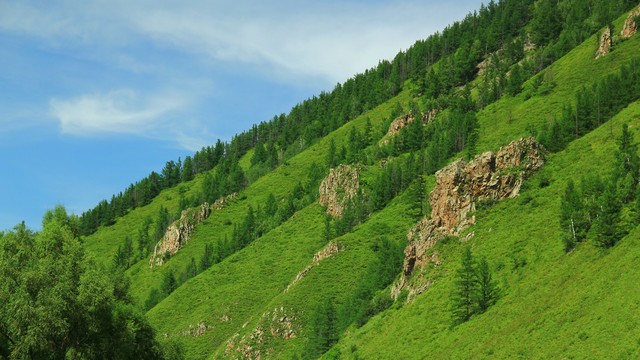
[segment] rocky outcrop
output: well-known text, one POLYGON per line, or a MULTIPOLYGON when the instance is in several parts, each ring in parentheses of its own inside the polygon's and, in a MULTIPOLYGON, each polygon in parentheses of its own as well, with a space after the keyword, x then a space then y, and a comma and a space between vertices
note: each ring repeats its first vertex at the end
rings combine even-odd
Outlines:
POLYGON ((316 253, 313 258, 313 263, 307 266, 306 268, 299 272, 295 279, 287 287, 284 291, 286 294, 290 289, 293 286, 305 276, 312 269, 316 266, 323 260, 345 250, 347 248, 342 243, 330 241, 328 245, 323 249, 316 253))
POLYGON ((211 207, 206 202, 197 208, 190 208, 182 211, 180 218, 174 222, 168 227, 162 240, 155 246, 154 251, 149 263, 150 268, 154 266, 161 266, 164 262, 165 254, 175 254, 182 246, 188 242, 195 229, 195 225, 200 223, 209 217, 211 213, 211 207))
POLYGON ((544 161, 543 148, 533 137, 514 141, 500 149, 498 153, 486 152, 476 157, 469 163, 460 158, 436 173, 436 186, 429 196, 431 211, 430 217, 426 217, 416 224, 407 234, 408 244, 404 252, 403 277, 393 290, 394 298, 408 283, 408 279, 416 267, 425 265, 435 259, 427 253, 435 243, 447 236, 457 236, 471 224, 475 222, 474 212, 477 201, 496 201, 509 197, 518 197, 523 181, 528 177, 542 168, 544 161))
POLYGON ((271 348, 272 342, 278 339, 288 340, 296 337, 302 328, 297 312, 292 309, 281 306, 280 308, 274 308, 274 310, 265 312, 261 317, 256 326, 251 332, 241 338, 239 334, 237 333, 226 341, 226 347, 222 358, 247 359, 254 359, 271 358, 271 352, 274 350, 271 348))
POLYGON ((636 18, 640 16, 640 4, 635 10, 630 12, 627 17, 623 26, 621 33, 621 37, 626 38, 633 36, 637 31, 638 25, 636 22, 636 18))
POLYGON ((607 27, 603 33, 601 37, 598 49, 595 54, 595 59, 598 59, 607 55, 610 51, 610 50, 612 43, 611 32, 610 28, 607 27))
MULTIPOLYGON (((393 120, 389 127, 388 131, 384 139, 378 144, 381 146, 387 145, 392 137, 398 134, 402 128, 415 121, 415 115, 410 111, 409 113, 399 117, 393 120)), ((435 119, 438 114, 438 109, 433 109, 427 113, 421 113, 421 120, 423 124, 428 124, 435 120, 435 119)))
POLYGON ((327 208, 327 213, 333 216, 341 216, 345 206, 349 200, 357 195, 360 186, 359 181, 359 171, 353 166, 340 164, 336 169, 331 169, 328 176, 321 182, 319 190, 319 203, 327 208))
POLYGON ((222 210, 229 201, 237 197, 238 193, 236 192, 234 193, 229 195, 225 197, 223 197, 217 200, 212 204, 212 208, 215 210, 222 210))

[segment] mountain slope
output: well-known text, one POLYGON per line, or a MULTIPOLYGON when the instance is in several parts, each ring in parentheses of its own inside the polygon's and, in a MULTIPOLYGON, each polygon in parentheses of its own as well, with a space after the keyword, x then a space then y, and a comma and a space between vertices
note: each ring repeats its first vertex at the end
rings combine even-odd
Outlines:
MULTIPOLYGON (((330 301, 340 319, 352 319, 340 327, 338 344, 325 357, 330 358, 339 352, 344 358, 462 358, 469 357, 528 358, 636 356, 634 330, 639 324, 630 316, 639 299, 632 295, 637 228, 611 250, 601 250, 587 242, 568 254, 564 254, 559 225, 560 200, 568 180, 594 173, 609 174, 616 145, 611 133, 618 134, 622 123, 629 123, 636 138, 640 106, 637 102, 588 135, 572 142, 564 151, 550 155, 543 171, 527 181, 521 199, 510 199, 476 211, 477 224, 467 231, 476 234, 467 244, 451 240, 435 245, 443 264, 422 270, 431 287, 408 305, 401 299, 390 305, 388 282, 380 282, 377 287, 363 288, 380 264, 381 244, 388 240, 393 248, 405 247, 407 231, 418 221, 416 187, 427 194, 435 184, 434 176, 426 176, 344 235, 326 237, 324 209, 315 201, 317 186, 309 192, 309 200, 293 216, 198 275, 188 279, 147 313, 161 338, 176 339, 183 344, 187 358, 254 357, 281 358, 309 355, 321 304, 330 301), (474 256, 486 256, 503 291, 503 297, 489 311, 451 329, 450 298, 459 257, 466 245, 472 247, 474 256), (314 264, 313 256, 328 245, 330 240, 343 250, 320 261, 286 292, 298 274, 314 264), (347 314, 353 301, 365 301, 367 316, 347 314), (613 346, 616 352, 602 352, 613 346)), ((415 97, 414 83, 409 81, 397 96, 351 121, 313 144, 306 144, 302 151, 249 185, 237 198, 199 225, 190 241, 160 267, 149 268, 149 256, 141 258, 126 271, 131 279, 132 296, 141 307, 154 289, 161 288, 169 273, 179 277, 201 258, 207 245, 224 243, 251 208, 264 207, 271 193, 282 204, 308 176, 313 163, 324 166, 332 143, 337 148, 349 146, 352 130, 364 131, 369 121, 378 136, 385 133, 398 108, 407 114, 420 99, 415 97)), ((554 87, 539 95, 534 88, 535 78, 525 82, 521 94, 501 98, 478 112, 478 151, 494 150, 522 136, 535 135, 542 126, 560 114, 564 106, 572 104, 575 90, 611 75, 639 53, 640 36, 618 43, 612 53, 595 61, 596 34, 534 77, 553 77, 554 87)), ((150 205, 134 209, 108 227, 103 227, 85 239, 87 250, 101 263, 108 264, 124 238, 135 234, 146 216, 155 216, 163 206, 176 213, 181 197, 195 196, 202 186, 204 175, 199 175, 193 180, 162 192, 150 205)), ((411 155, 403 151, 389 151, 372 144, 362 153, 361 186, 371 195, 379 175, 384 173, 386 164, 400 163, 411 155)), ((252 150, 239 159, 245 171, 251 167, 252 150)), ((450 116, 450 109, 444 108, 436 122, 450 116)), ((622 16, 613 24, 619 29, 627 16, 622 16)))
MULTIPOLYGON (((640 255, 638 244, 640 234, 638 226, 613 249, 603 250, 588 242, 567 255, 563 252, 559 225, 560 201, 568 179, 577 179, 594 173, 607 174, 617 145, 610 135, 609 124, 604 124, 595 131, 571 144, 566 150, 550 156, 544 170, 530 180, 531 186, 517 199, 505 200, 486 210, 478 211, 474 237, 469 243, 476 255, 488 257, 505 295, 489 311, 451 330, 449 295, 453 288, 454 273, 464 244, 450 244, 440 248, 444 264, 431 274, 436 280, 431 288, 414 302, 396 311, 388 311, 352 333, 338 345, 343 353, 350 354, 353 347, 361 358, 572 358, 633 358, 638 356, 638 341, 637 332, 640 322, 635 315, 640 298, 637 282, 637 265, 640 255), (535 185, 542 177, 550 178, 550 186, 541 188, 535 185)), ((633 130, 636 138, 640 138, 640 102, 635 102, 613 119, 616 124, 627 123, 633 130)))

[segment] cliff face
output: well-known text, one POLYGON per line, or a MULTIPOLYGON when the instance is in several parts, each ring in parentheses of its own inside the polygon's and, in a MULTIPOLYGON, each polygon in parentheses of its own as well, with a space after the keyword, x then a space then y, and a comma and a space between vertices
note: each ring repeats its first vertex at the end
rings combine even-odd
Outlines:
POLYGON ((522 183, 525 179, 542 168, 544 164, 544 151, 534 138, 516 140, 501 148, 498 153, 486 152, 476 157, 470 162, 459 159, 436 173, 436 186, 429 196, 429 201, 432 209, 430 217, 425 217, 407 233, 408 245, 404 250, 405 257, 401 281, 393 290, 394 297, 408 284, 408 280, 415 267, 427 264, 433 258, 426 253, 438 241, 447 236, 457 236, 466 228, 475 222, 475 216, 471 215, 478 201, 496 201, 509 197, 518 197, 522 183))
POLYGON ((321 183, 319 190, 319 203, 324 206, 327 206, 327 213, 333 216, 341 216, 345 206, 349 200, 358 194, 359 185, 359 172, 354 166, 340 164, 336 169, 331 169, 329 174, 321 183))

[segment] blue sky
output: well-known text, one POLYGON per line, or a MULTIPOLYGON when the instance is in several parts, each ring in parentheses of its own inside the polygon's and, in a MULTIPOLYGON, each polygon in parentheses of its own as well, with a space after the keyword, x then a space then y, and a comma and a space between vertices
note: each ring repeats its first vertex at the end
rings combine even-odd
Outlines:
POLYGON ((57 204, 64 204, 69 211, 79 214, 154 171, 160 171, 166 161, 184 157, 220 138, 225 141, 256 123, 288 111, 294 105, 377 64, 380 59, 392 59, 398 51, 464 17, 468 12, 479 8, 481 2, 468 0, 434 1, 132 1, 0 1, 0 230, 8 229, 23 220, 32 228, 38 229, 44 212, 57 204))

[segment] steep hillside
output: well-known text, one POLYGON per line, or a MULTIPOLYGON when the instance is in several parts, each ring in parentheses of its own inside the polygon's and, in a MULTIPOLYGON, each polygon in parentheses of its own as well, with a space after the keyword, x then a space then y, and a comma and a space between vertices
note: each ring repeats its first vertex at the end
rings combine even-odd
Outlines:
MULTIPOLYGON (((406 276, 421 289, 407 294, 399 284, 408 232, 429 210, 426 198, 437 182, 433 173, 460 156, 468 157, 498 148, 522 137, 541 136, 576 102, 576 90, 615 75, 640 54, 640 35, 616 41, 611 53, 594 60, 600 34, 594 34, 572 50, 554 50, 564 55, 520 85, 522 89, 508 90, 487 105, 480 98, 491 80, 469 72, 449 80, 445 89, 432 90, 430 80, 451 73, 451 62, 459 61, 465 45, 431 65, 426 76, 418 71, 395 96, 319 138, 299 136, 297 148, 272 169, 255 160, 262 142, 236 160, 245 173, 251 173, 251 182, 221 208, 212 210, 211 216, 196 226, 192 236, 175 254, 165 256, 162 266, 150 266, 150 254, 142 250, 126 267, 135 303, 145 310, 160 339, 182 344, 186 358, 342 358, 529 358, 637 356, 637 323, 631 315, 638 301, 633 284, 637 227, 628 225, 630 233, 609 250, 596 247, 591 236, 567 254, 561 238, 561 200, 569 182, 593 174, 610 175, 622 124, 627 124, 639 140, 640 103, 634 102, 610 120, 583 137, 576 136, 562 151, 547 154, 544 169, 524 181, 519 198, 473 203, 473 224, 457 236, 441 236, 430 251, 431 261, 406 276), (455 291, 460 259, 468 248, 476 259, 485 257, 501 290, 497 304, 453 327, 451 294, 455 291), (340 216, 329 217, 318 201, 319 181, 342 162, 357 168, 359 190, 350 192, 338 187, 333 197, 343 199, 352 194, 340 216)), ((84 239, 87 250, 101 264, 110 267, 129 237, 161 239, 165 228, 154 228, 164 210, 175 219, 187 199, 199 200, 207 189, 207 177, 224 171, 221 165, 160 193, 148 205, 137 207, 84 239)), ((533 47, 514 59, 503 62, 500 77, 508 80, 517 67, 547 50, 533 47)), ((623 223, 632 224, 636 199, 623 204, 623 223)), ((618 33, 627 19, 626 13, 612 23, 618 33)), ((499 170, 507 173, 521 170, 516 166, 499 170)))
MULTIPOLYGON (((604 250, 589 243, 583 244, 569 254, 565 254, 561 240, 559 220, 561 198, 569 179, 578 179, 595 173, 604 175, 612 171, 608 165, 613 161, 616 144, 610 133, 609 124, 605 124, 592 133, 572 143, 566 150, 548 157, 544 170, 530 180, 531 184, 519 199, 508 199, 476 213, 477 223, 471 228, 475 235, 468 243, 453 242, 439 247, 442 263, 437 269, 426 271, 433 280, 432 287, 412 303, 379 315, 341 341, 338 347, 347 358, 408 358, 634 358, 639 356, 637 330, 640 324, 635 314, 639 300, 636 281, 637 274, 639 227, 633 230, 613 248, 604 250), (462 248, 472 246, 474 255, 488 257, 504 296, 484 314, 474 317, 468 322, 452 329, 449 297, 454 288, 455 274, 462 248), (538 185, 542 177, 551 183, 542 189, 538 185)), ((626 122, 632 128, 636 138, 640 138, 640 103, 636 101, 612 120, 618 125, 626 122)), ((613 134, 619 136, 619 125, 613 134)))

